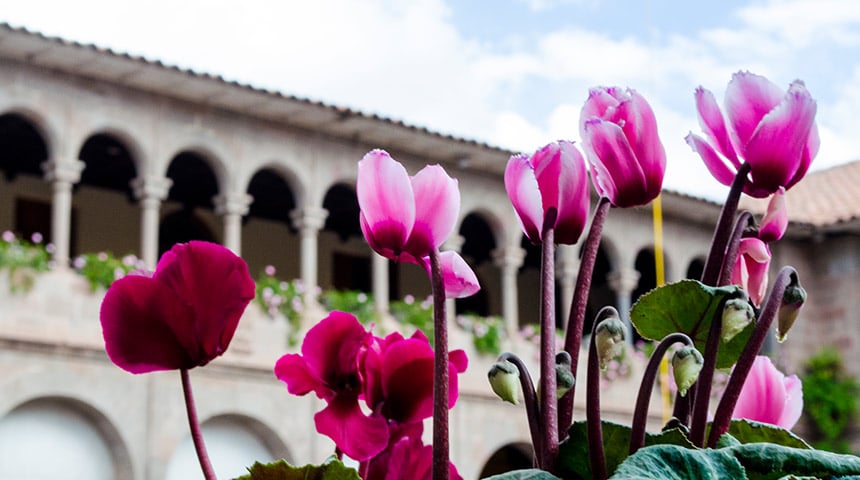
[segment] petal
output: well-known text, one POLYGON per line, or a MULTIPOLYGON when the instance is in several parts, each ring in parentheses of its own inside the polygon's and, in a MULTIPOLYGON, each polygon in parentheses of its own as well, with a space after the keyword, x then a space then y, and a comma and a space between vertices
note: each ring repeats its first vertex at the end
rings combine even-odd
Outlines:
POLYGON ((368 345, 371 336, 352 314, 339 311, 332 311, 328 316, 319 322, 306 333, 301 349, 306 366, 310 374, 333 389, 339 388, 339 384, 345 379, 358 378, 358 357, 361 349, 368 345))
POLYGON ((557 218, 555 228, 555 242, 559 244, 575 244, 581 235, 588 217, 590 202, 589 182, 584 159, 572 142, 560 141, 561 153, 560 157, 561 161, 560 173, 556 181, 559 187, 559 194, 557 218))
POLYGON ((745 72, 737 72, 733 77, 727 87, 725 95, 725 108, 727 116, 732 127, 732 139, 735 143, 736 148, 746 159, 745 148, 762 119, 767 114, 782 101, 783 91, 775 84, 764 77, 745 72))
POLYGON ((781 187, 774 194, 769 202, 767 210, 762 220, 758 235, 761 240, 768 243, 779 240, 785 233, 788 223, 788 216, 785 198, 785 189, 781 187))
POLYGON ((653 199, 648 197, 646 178, 621 128, 613 123, 596 120, 586 122, 585 133, 587 151, 591 152, 589 159, 596 177, 596 186, 599 184, 614 206, 623 208, 646 204, 653 199))
POLYGON ((684 138, 687 143, 702 159, 713 177, 719 182, 730 187, 737 172, 730 169, 725 162, 707 142, 697 135, 690 133, 684 138))
POLYGON ((507 194, 516 212, 519 221, 526 235, 532 243, 539 243, 543 222, 543 207, 541 194, 535 174, 534 167, 529 157, 522 155, 515 155, 510 158, 506 167, 504 179, 507 194))
POLYGON ((428 342, 410 338, 393 344, 385 350, 382 368, 382 383, 385 400, 382 412, 387 419, 402 423, 418 422, 433 415, 433 399, 434 353, 428 342))
POLYGON ((746 276, 745 280, 739 285, 746 290, 755 305, 760 305, 766 293, 768 281, 768 273, 771 256, 770 252, 766 244, 757 238, 750 237, 741 239, 738 252, 739 252, 738 262, 743 262, 742 271, 746 276))
POLYGON ((382 247, 398 251, 405 245, 415 221, 416 210, 412 184, 404 167, 382 150, 373 150, 365 155, 358 165, 358 173, 356 185, 356 192, 359 206, 369 230, 373 232, 377 243, 382 247))
POLYGON ((546 214, 552 208, 558 209, 559 198, 560 194, 560 178, 562 167, 562 149, 558 143, 552 143, 543 147, 534 153, 531 158, 531 162, 534 167, 534 171, 542 201, 542 225, 546 220, 546 214))
MULTIPOLYGON (((458 253, 453 251, 445 251, 438 254, 442 273, 446 299, 466 298, 473 295, 481 289, 478 278, 472 269, 458 253)), ((426 257, 422 263, 428 275, 432 278, 432 272, 429 257, 426 257)))
POLYGON ((186 244, 177 244, 160 260, 152 278, 160 282, 175 292, 182 302, 191 307, 194 313, 194 333, 202 351, 196 353, 198 365, 204 364, 226 351, 245 308, 255 295, 255 285, 248 272, 247 264, 226 247, 209 242, 193 241, 186 244))
POLYGON ((716 101, 712 92, 700 86, 695 90, 695 97, 699 121, 701 127, 710 141, 716 148, 722 156, 726 158, 734 165, 735 169, 739 168, 740 164, 730 139, 723 115, 716 101))
POLYGON ((383 451, 387 447, 389 434, 387 422, 382 416, 366 416, 361 410, 356 398, 341 396, 334 399, 321 411, 314 416, 315 424, 318 432, 331 438, 338 448, 351 458, 358 461, 368 460, 383 451))
POLYGON ((650 199, 643 203, 648 203, 661 192, 666 163, 666 156, 664 148, 658 134, 657 123, 652 109, 645 99, 635 90, 627 89, 629 99, 622 101, 618 108, 619 119, 616 123, 621 126, 625 136, 634 153, 637 162, 645 175, 647 195, 650 199))
POLYGON ((460 194, 457 180, 450 177, 440 165, 430 165, 422 169, 411 179, 415 202, 415 222, 405 248, 411 255, 420 258, 429 254, 431 250, 437 249, 453 230, 456 224, 460 207, 460 194))
POLYGON ((588 98, 584 104, 580 114, 580 135, 584 138, 585 126, 586 122, 596 118, 599 119, 610 120, 614 118, 616 109, 623 94, 617 87, 595 87, 590 89, 588 98))
POLYGON ((780 186, 787 186, 801 166, 801 161, 807 146, 816 111, 816 103, 802 84, 794 84, 783 101, 764 117, 750 139, 744 152, 746 161, 751 165, 751 176, 754 184, 773 192, 780 186))
POLYGON ((782 413, 785 403, 786 394, 783 374, 776 369, 769 358, 764 356, 757 356, 746 379, 733 413, 733 418, 743 418, 755 421, 777 425, 782 413))
POLYGON ((802 155, 800 164, 794 176, 786 186, 787 189, 792 187, 804 177, 810 166, 812 161, 817 155, 820 145, 820 138, 817 125, 813 124, 806 147, 802 155))
POLYGON ((100 316, 106 351, 112 362, 121 368, 134 374, 164 370, 196 367, 195 355, 199 350, 194 337, 191 322, 194 313, 169 289, 162 284, 144 276, 126 276, 114 282, 106 293, 101 305, 100 316))
POLYGON ((803 407, 803 397, 802 384, 800 380, 795 374, 785 378, 784 384, 786 393, 785 405, 777 424, 783 428, 790 429, 794 427, 798 421, 802 413, 803 407))
POLYGON ((333 390, 326 388, 324 384, 309 370, 303 357, 297 354, 285 354, 276 363, 274 370, 276 378, 286 383, 288 392, 294 395, 301 396, 313 391, 321 398, 328 400, 334 396, 333 390))

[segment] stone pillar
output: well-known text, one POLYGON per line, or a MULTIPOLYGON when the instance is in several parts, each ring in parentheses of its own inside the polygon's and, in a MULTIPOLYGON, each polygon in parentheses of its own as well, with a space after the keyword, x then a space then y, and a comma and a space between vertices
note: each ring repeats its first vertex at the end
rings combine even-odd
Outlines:
POLYGON ((517 278, 519 269, 522 265, 526 254, 525 250, 517 246, 513 247, 500 247, 493 251, 492 255, 495 265, 499 267, 501 271, 501 284, 502 310, 507 332, 509 338, 514 338, 519 328, 518 311, 518 299, 517 278))
MULTIPOLYGON (((456 234, 451 234, 441 246, 440 251, 453 251, 459 253, 465 241, 463 236, 456 234)), ((456 319, 456 299, 446 299, 446 316, 447 320, 451 325, 456 319)))
POLYGON ((53 192, 52 202, 51 241, 54 245, 53 260, 57 268, 65 269, 69 267, 71 220, 72 210, 72 186, 80 180, 80 175, 85 167, 84 162, 78 160, 68 163, 59 163, 53 159, 41 164, 45 180, 51 183, 53 192))
POLYGON ((572 245, 559 245, 557 249, 557 261, 556 276, 560 284, 560 292, 561 318, 563 327, 565 328, 569 319, 572 299, 573 298, 580 262, 576 246, 572 245))
POLYGON ((241 221, 243 216, 247 214, 253 197, 245 193, 228 193, 219 195, 213 198, 213 202, 215 206, 215 213, 223 217, 222 221, 224 230, 223 239, 223 244, 237 255, 241 255, 241 221))
POLYGON ((374 305, 376 313, 382 318, 388 314, 389 302, 389 260, 373 251, 371 254, 372 262, 372 282, 373 294, 375 305, 374 305))
POLYGON ((629 310, 631 306, 631 295, 633 291, 638 285, 640 273, 634 269, 627 268, 623 268, 609 273, 607 277, 609 286, 616 294, 618 311, 621 318, 627 328, 627 341, 632 343, 633 337, 633 330, 629 315, 629 310))
POLYGON ((141 240, 140 255, 147 269, 154 270, 157 264, 158 256, 159 216, 161 203, 167 198, 172 182, 170 178, 154 176, 148 176, 135 178, 131 184, 135 196, 138 200, 142 209, 141 216, 141 240))
POLYGON ((318 262, 318 233, 324 226, 328 211, 319 207, 306 207, 294 210, 289 214, 294 226, 299 230, 300 240, 300 257, 301 261, 300 268, 301 276, 305 289, 305 301, 308 306, 317 302, 314 293, 318 284, 317 276, 318 262))

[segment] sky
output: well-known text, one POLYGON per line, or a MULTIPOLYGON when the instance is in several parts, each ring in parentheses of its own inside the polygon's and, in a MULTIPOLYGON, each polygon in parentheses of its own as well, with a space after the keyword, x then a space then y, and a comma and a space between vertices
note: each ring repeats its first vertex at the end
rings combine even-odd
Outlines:
POLYGON ((649 101, 655 113, 668 160, 665 187, 691 195, 720 200, 728 190, 711 178, 698 156, 683 141, 689 131, 700 132, 692 92, 700 85, 712 91, 720 102, 733 73, 744 70, 763 75, 785 89, 794 79, 802 79, 818 103, 817 121, 823 145, 812 169, 820 169, 860 159, 856 138, 860 137, 860 0, 749 0, 697 1, 671 0, 241 0, 75 0, 0 0, 0 21, 49 35, 96 45, 288 94, 381 115, 440 132, 526 153, 557 139, 579 140, 579 113, 591 87, 616 85, 635 89, 649 101))

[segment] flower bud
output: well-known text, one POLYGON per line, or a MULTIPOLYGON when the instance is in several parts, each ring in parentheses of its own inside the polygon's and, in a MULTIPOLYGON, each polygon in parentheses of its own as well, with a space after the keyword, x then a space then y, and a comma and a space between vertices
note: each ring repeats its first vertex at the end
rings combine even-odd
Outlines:
POLYGON ((675 353, 672 360, 674 378, 680 395, 685 396, 688 390, 697 380, 700 372, 703 366, 703 358, 699 351, 691 346, 684 346, 675 353))
POLYGON ((563 351, 556 354, 556 364, 555 368, 556 372, 556 382, 557 388, 556 390, 557 398, 560 399, 575 385, 575 378, 574 374, 571 370, 571 365, 572 361, 570 356, 567 352, 563 351))
POLYGON ((494 363, 488 373, 488 379, 493 391, 501 399, 514 405, 518 405, 518 399, 517 390, 520 374, 516 366, 507 359, 494 363))
POLYGON ((782 343, 786 338, 788 330, 792 327, 807 296, 805 289, 800 284, 795 274, 790 284, 786 287, 778 313, 777 331, 776 334, 778 342, 782 343))
POLYGON ((595 345, 597 349, 600 371, 605 371, 610 361, 618 357, 622 354, 625 341, 625 327, 616 314, 600 322, 596 328, 595 335, 595 345))
POLYGON ((755 314, 751 305, 746 299, 740 298, 735 298, 727 301, 724 306, 722 316, 722 325, 721 332, 723 341, 728 342, 747 327, 755 319, 755 314))

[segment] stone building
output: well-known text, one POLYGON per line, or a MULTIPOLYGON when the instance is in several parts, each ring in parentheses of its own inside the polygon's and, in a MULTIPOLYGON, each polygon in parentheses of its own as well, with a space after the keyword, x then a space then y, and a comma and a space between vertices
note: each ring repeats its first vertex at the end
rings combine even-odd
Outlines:
MULTIPOLYGON (((171 371, 135 377, 111 365, 104 352, 97 312, 101 299, 69 265, 77 254, 102 251, 137 254, 150 269, 172 243, 195 238, 219 242, 244 256, 254 274, 269 264, 283 277, 326 289, 357 289, 373 293, 377 312, 387 313, 389 299, 429 294, 425 273, 408 265, 396 265, 371 252, 360 234, 354 188, 357 160, 371 148, 385 148, 413 173, 427 163, 439 163, 460 182, 463 202, 457 232, 447 246, 459 250, 477 272, 484 288, 478 297, 452 306, 458 310, 503 317, 509 335, 505 347, 521 348, 516 331, 535 317, 538 269, 535 249, 526 242, 504 192, 502 174, 510 152, 492 146, 440 134, 394 120, 264 90, 106 50, 0 25, 0 229, 26 237, 38 232, 52 243, 52 271, 39 274, 27 292, 11 292, 15 279, 0 271, 0 450, 0 477, 17 476, 23 463, 34 478, 107 478, 152 480, 183 478, 195 469, 177 375, 171 371)), ((316 398, 290 396, 271 371, 276 358, 289 351, 286 323, 251 304, 227 354, 191 375, 213 460, 230 466, 283 457, 295 463, 320 462, 332 452, 332 445, 314 431, 310 416, 321 407, 316 398)), ((773 253, 778 262, 797 265, 811 298, 798 323, 799 341, 779 346, 778 355, 789 369, 798 369, 806 353, 828 342, 842 347, 854 373, 859 373, 856 287, 860 278, 858 202, 824 203, 808 210, 797 207, 799 221, 773 253)), ((467 349, 472 363, 461 384, 461 398, 452 414, 452 458, 467 480, 504 465, 528 464, 528 430, 522 410, 502 403, 489 394, 484 375, 494 358, 475 353, 466 331, 453 331, 451 347, 467 349)), ((612 210, 594 277, 593 305, 616 304, 623 311, 636 296, 655 286, 651 210, 612 210)), ((719 205, 667 191, 663 195, 667 281, 699 275, 719 205)), ((569 300, 576 277, 578 246, 559 248, 557 271, 559 297, 569 300)), ((629 392, 636 380, 609 387, 603 405, 610 416, 629 421, 629 392)), ((813 175, 813 191, 857 196, 857 182, 844 182, 831 172, 813 175)), ((317 305, 305 317, 305 329, 326 313, 317 305)), ((559 302, 559 318, 566 318, 566 300, 559 302)), ((856 177, 860 171, 854 163, 843 169, 856 177)))

